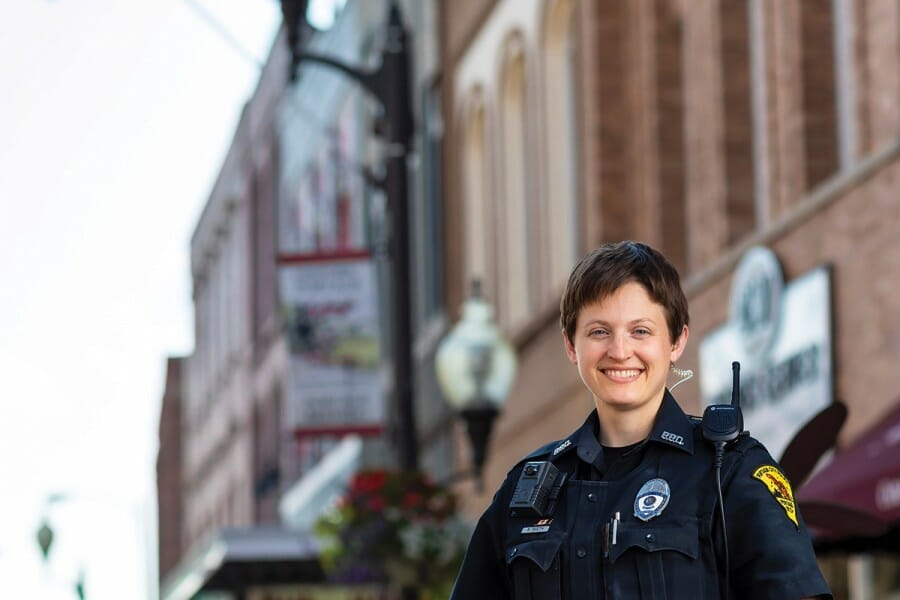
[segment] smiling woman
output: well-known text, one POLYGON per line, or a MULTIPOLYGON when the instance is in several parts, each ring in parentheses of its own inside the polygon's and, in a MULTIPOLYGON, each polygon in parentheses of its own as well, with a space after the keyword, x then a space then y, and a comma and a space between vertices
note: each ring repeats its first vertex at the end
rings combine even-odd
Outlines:
POLYGON ((595 403, 583 426, 567 437, 538 448, 513 468, 476 527, 451 597, 455 599, 592 598, 831 598, 830 592, 819 570, 805 526, 798 515, 790 485, 764 447, 745 433, 730 443, 721 456, 703 434, 700 420, 686 416, 667 388, 667 375, 687 372, 675 366, 689 338, 687 302, 676 269, 657 251, 642 243, 622 242, 602 246, 582 259, 571 274, 560 305, 563 342, 566 353, 595 403), (537 480, 535 473, 553 474, 537 480))
POLYGON ((601 443, 607 446, 624 446, 641 441, 649 435, 653 420, 661 402, 670 368, 680 357, 688 337, 688 324, 682 324, 681 334, 671 340, 664 307, 653 301, 642 284, 630 281, 602 300, 584 306, 579 313, 572 338, 564 336, 568 358, 577 367, 583 383, 591 391, 600 420, 605 426, 601 434, 601 443))

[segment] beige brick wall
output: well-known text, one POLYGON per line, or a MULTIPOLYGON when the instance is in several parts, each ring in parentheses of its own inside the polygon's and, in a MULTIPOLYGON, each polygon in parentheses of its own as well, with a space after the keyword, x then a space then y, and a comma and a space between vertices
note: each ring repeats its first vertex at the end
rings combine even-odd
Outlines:
MULTIPOLYGON (((831 201, 818 211, 775 236, 761 236, 760 241, 766 243, 779 257, 787 282, 820 265, 832 265, 835 396, 849 406, 849 417, 840 437, 840 443, 847 443, 872 424, 894 403, 900 400, 900 316, 897 299, 900 290, 900 205, 896 193, 900 180, 900 157, 895 152, 892 162, 831 201)), ((692 341, 682 361, 689 365, 699 365, 697 354, 700 338, 726 321, 731 270, 691 297, 692 341)), ((682 398, 699 394, 694 381, 680 389, 682 398)))
MULTIPOLYGON (((897 194, 900 172, 900 0, 857 0, 852 7, 854 38, 851 42, 858 162, 839 171, 836 120, 833 7, 830 0, 759 0, 762 39, 753 40, 745 10, 751 3, 740 0, 579 0, 577 11, 581 133, 580 188, 583 192, 582 223, 585 250, 612 239, 639 238, 661 247, 679 266, 691 295, 692 335, 682 363, 697 370, 701 337, 725 322, 732 274, 741 253, 754 243, 770 246, 781 260, 788 281, 822 264, 832 264, 836 396, 850 406, 850 417, 839 439, 842 445, 852 441, 900 399, 900 303, 900 201, 897 194), (751 47, 757 44, 766 86, 758 121, 748 95, 753 85, 751 47), (762 134, 767 146, 763 172, 752 162, 762 134)), ((574 429, 591 409, 590 397, 565 357, 553 306, 539 306, 532 322, 517 339, 521 372, 495 433, 485 472, 485 494, 472 496, 465 509, 475 515, 484 506, 511 465, 527 452, 574 429)), ((689 412, 700 413, 698 376, 678 389, 678 397, 689 412)), ((474 39, 479 25, 461 10, 453 39, 474 39)), ((462 442, 456 459, 466 463, 468 448, 462 442)), ((488 2, 465 2, 471 14, 488 2)), ((448 278, 455 272, 450 249, 448 278)), ((448 196, 448 213, 459 199, 448 196)))
POLYGON ((857 105, 859 112, 860 148, 862 153, 868 153, 888 144, 900 134, 900 69, 897 64, 900 53, 900 0, 857 0, 855 4, 856 10, 854 14, 858 34, 856 38, 857 105))

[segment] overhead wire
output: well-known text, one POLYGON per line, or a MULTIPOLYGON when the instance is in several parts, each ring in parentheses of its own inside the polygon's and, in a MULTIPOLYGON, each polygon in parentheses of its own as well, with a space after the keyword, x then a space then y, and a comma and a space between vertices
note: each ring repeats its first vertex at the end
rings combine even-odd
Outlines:
POLYGON ((263 61, 243 45, 237 37, 210 11, 197 0, 184 0, 187 6, 230 47, 246 61, 253 65, 257 70, 262 71, 264 65, 263 61))

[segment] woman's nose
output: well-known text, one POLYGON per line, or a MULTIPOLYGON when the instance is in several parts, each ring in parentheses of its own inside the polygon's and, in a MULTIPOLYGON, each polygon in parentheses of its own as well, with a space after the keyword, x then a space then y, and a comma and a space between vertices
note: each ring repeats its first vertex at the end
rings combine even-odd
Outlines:
POLYGON ((613 335, 610 340, 610 344, 608 348, 608 353, 611 358, 618 359, 623 359, 628 358, 630 350, 626 336, 620 335, 613 335))

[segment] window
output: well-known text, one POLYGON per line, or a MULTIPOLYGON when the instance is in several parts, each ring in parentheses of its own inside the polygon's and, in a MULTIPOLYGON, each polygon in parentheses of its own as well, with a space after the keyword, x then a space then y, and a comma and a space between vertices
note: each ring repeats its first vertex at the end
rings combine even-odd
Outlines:
POLYGON ((547 256, 548 292, 550 297, 556 297, 560 288, 565 284, 570 270, 577 260, 581 246, 578 228, 579 191, 578 187, 577 108, 575 37, 571 32, 575 6, 571 0, 557 0, 549 9, 545 24, 544 53, 544 86, 546 153, 543 163, 547 166, 543 207, 547 225, 543 245, 547 256))
POLYGON ((477 91, 469 101, 469 113, 465 124, 462 159, 464 186, 463 198, 465 227, 464 260, 464 273, 466 285, 476 278, 488 286, 493 278, 489 276, 488 266, 490 259, 488 240, 493 238, 487 234, 491 229, 490 208, 488 204, 490 196, 488 192, 485 111, 480 95, 477 91))
POLYGON ((413 216, 416 222, 414 243, 417 249, 414 253, 418 275, 416 279, 418 286, 416 297, 418 304, 420 322, 424 322, 438 313, 441 307, 443 267, 442 213, 443 207, 442 184, 442 156, 443 128, 441 115, 440 86, 431 86, 422 96, 422 110, 424 130, 421 142, 421 171, 422 191, 421 201, 413 204, 417 212, 413 216))
POLYGON ((838 165, 836 92, 835 87, 835 56, 833 10, 833 0, 805 0, 799 3, 802 42, 803 104, 803 117, 806 188, 810 190, 837 171, 838 165))
POLYGON ((501 79, 501 132, 502 188, 499 206, 499 227, 501 246, 499 254, 500 278, 500 288, 497 295, 500 304, 499 320, 510 329, 519 326, 529 317, 532 307, 530 277, 537 263, 533 254, 533 244, 529 243, 532 222, 527 152, 529 139, 527 132, 525 62, 521 39, 514 35, 507 45, 506 60, 501 79))
POLYGON ((722 109, 724 118, 724 153, 728 242, 733 244, 753 231, 756 225, 753 135, 753 118, 751 110, 750 71, 750 27, 748 3, 744 0, 723 0, 720 6, 721 36, 722 109))

